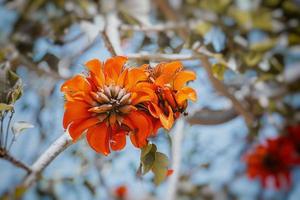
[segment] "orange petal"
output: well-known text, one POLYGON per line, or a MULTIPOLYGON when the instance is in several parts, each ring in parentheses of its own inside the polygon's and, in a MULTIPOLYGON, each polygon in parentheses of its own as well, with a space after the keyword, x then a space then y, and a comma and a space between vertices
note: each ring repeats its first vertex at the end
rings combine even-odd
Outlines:
POLYGON ((96 85, 99 86, 103 86, 105 82, 105 79, 104 74, 102 68, 102 63, 97 59, 93 59, 89 61, 84 65, 89 69, 90 73, 91 71, 92 78, 96 80, 96 85))
POLYGON ((195 101, 197 100, 197 96, 196 91, 189 87, 184 87, 176 93, 175 97, 178 104, 178 105, 182 105, 186 100, 191 99, 189 100, 195 101))
POLYGON ((150 102, 148 106, 148 109, 151 115, 156 118, 159 118, 159 116, 162 112, 160 108, 154 103, 152 102, 150 102))
POLYGON ((152 124, 151 122, 142 112, 138 111, 132 111, 128 116, 124 117, 123 123, 127 125, 132 131, 130 137, 132 144, 138 148, 141 148, 147 144, 147 139, 150 134, 152 130, 152 124))
POLYGON ((73 141, 76 141, 81 136, 84 131, 94 125, 99 122, 99 119, 97 117, 94 117, 90 118, 81 120, 77 120, 75 121, 70 125, 68 130, 71 137, 72 137, 73 141))
POLYGON ((155 80, 155 84, 159 86, 163 87, 167 84, 171 83, 171 82, 173 79, 173 74, 162 74, 155 80))
POLYGON ((126 135, 125 131, 119 131, 121 132, 113 133, 112 132, 112 136, 110 141, 110 145, 112 150, 117 151, 121 150, 125 147, 126 143, 126 135))
POLYGON ((173 92, 168 88, 164 88, 163 91, 163 93, 164 101, 165 99, 174 110, 177 106, 175 99, 173 95, 173 92))
POLYGON ((119 87, 124 87, 125 81, 127 78, 128 73, 128 69, 125 69, 121 74, 118 79, 117 81, 117 85, 121 86, 119 87))
POLYGON ((168 108, 169 114, 167 117, 160 108, 160 107, 153 103, 151 103, 148 105, 148 109, 151 115, 156 118, 159 118, 161 123, 164 128, 168 130, 172 127, 174 122, 173 111, 171 107, 169 105, 168 108))
POLYGON ((181 70, 182 68, 182 63, 179 61, 173 61, 175 62, 171 62, 164 64, 161 68, 161 72, 164 74, 168 74, 172 75, 177 72, 181 70))
POLYGON ((66 102, 65 105, 65 111, 63 119, 63 127, 66 129, 69 124, 73 121, 80 119, 83 119, 88 117, 92 114, 89 112, 88 111, 89 105, 86 103, 82 101, 76 101, 72 102, 66 102))
POLYGON ((171 107, 169 105, 168 107, 169 115, 167 116, 165 116, 162 112, 159 116, 162 126, 166 129, 169 130, 172 128, 174 122, 173 111, 171 107))
POLYGON ((104 72, 105 76, 109 79, 106 80, 106 84, 116 83, 121 72, 122 72, 124 64, 126 63, 127 59, 126 57, 118 56, 111 58, 107 60, 106 61, 104 65, 104 72))
POLYGON ((174 80, 174 84, 173 88, 176 90, 180 90, 188 81, 191 81, 196 79, 196 74, 192 71, 182 71, 180 72, 176 75, 176 76, 174 80))
POLYGON ((148 77, 147 77, 146 73, 142 70, 137 68, 133 68, 128 71, 128 72, 125 88, 129 90, 133 87, 139 82, 142 81, 146 81, 148 77))
POLYGON ((153 100, 153 97, 148 94, 149 93, 139 92, 138 93, 136 92, 134 93, 132 93, 131 102, 132 105, 136 105, 136 104, 144 102, 151 101, 153 100))
POLYGON ((174 172, 174 170, 172 169, 168 169, 166 176, 168 177, 172 175, 174 172))
POLYGON ((64 82, 64 83, 61 87, 61 91, 67 94, 71 94, 75 92, 81 91, 88 92, 91 90, 91 87, 88 82, 85 78, 85 77, 81 75, 77 75, 72 78, 64 82))
POLYGON ((101 123, 97 125, 92 127, 91 127, 88 129, 86 137, 89 144, 96 152, 101 153, 105 155, 107 155, 110 153, 109 144, 109 131, 107 126, 106 123, 101 123))

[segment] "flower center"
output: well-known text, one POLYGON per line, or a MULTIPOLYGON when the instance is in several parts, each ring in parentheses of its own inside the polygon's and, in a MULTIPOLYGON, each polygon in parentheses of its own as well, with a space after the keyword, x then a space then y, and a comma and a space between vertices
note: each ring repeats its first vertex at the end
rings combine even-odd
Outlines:
POLYGON ((263 159, 263 163, 266 168, 272 171, 277 171, 279 167, 280 163, 277 158, 273 155, 267 154, 263 159))
POLYGON ((93 107, 88 110, 89 111, 95 113, 95 115, 99 117, 100 122, 106 120, 108 121, 110 125, 113 125, 117 122, 121 125, 124 114, 125 115, 136 109, 134 106, 130 105, 131 101, 130 96, 131 98, 131 94, 124 89, 126 88, 122 88, 118 86, 113 85, 109 85, 99 89, 97 92, 91 92, 91 96, 92 96, 96 103, 93 107))

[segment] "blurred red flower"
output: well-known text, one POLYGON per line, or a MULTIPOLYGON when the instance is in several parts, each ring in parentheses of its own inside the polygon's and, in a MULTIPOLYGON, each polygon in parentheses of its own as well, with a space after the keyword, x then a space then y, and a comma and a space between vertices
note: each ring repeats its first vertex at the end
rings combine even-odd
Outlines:
POLYGON ((287 138, 279 137, 275 139, 268 139, 265 144, 261 144, 257 146, 250 152, 244 157, 247 165, 247 173, 250 178, 258 177, 261 181, 264 188, 268 186, 267 182, 269 181, 273 182, 273 185, 278 189, 285 186, 289 186, 291 183, 291 168, 293 149, 294 151, 293 145, 287 138))

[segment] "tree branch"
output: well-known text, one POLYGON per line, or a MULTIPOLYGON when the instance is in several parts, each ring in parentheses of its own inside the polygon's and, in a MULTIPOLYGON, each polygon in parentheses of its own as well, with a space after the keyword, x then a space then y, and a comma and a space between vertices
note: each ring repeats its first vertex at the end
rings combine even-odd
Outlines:
POLYGON ((235 96, 229 92, 225 85, 220 81, 216 78, 214 77, 211 64, 208 59, 210 59, 206 56, 202 56, 204 55, 199 54, 199 59, 200 59, 203 66, 206 71, 211 82, 215 89, 223 95, 231 100, 232 103, 234 108, 239 114, 243 116, 245 120, 248 125, 249 126, 253 125, 254 121, 254 118, 250 112, 243 106, 239 100, 237 100, 235 96))
POLYGON ((130 59, 139 60, 146 60, 163 61, 168 61, 185 60, 198 60, 199 58, 199 57, 192 54, 166 54, 154 53, 143 52, 139 53, 134 53, 125 55, 130 59))
POLYGON ((51 144, 49 148, 36 160, 31 167, 31 173, 28 174, 25 178, 21 184, 22 187, 27 188, 31 186, 36 180, 38 176, 54 159, 63 151, 69 146, 72 144, 72 140, 69 134, 68 133, 64 133, 63 135, 58 138, 55 142, 51 144))
POLYGON ((191 117, 190 115, 187 119, 187 122, 191 124, 206 125, 215 125, 224 123, 229 121, 237 117, 238 115, 234 109, 222 110, 212 110, 205 108, 195 112, 191 117))
POLYGON ((180 171, 181 157, 182 143, 184 128, 185 123, 184 119, 180 118, 177 122, 174 128, 174 134, 172 134, 174 138, 173 139, 174 142, 172 148, 172 160, 173 158, 172 168, 174 171, 173 175, 170 178, 169 184, 168 187, 166 200, 171 200, 176 199, 177 188, 177 184, 179 179, 180 171))
POLYGON ((19 168, 24 169, 27 173, 31 173, 32 169, 24 163, 19 160, 16 159, 12 156, 4 149, 0 149, 0 158, 4 159, 5 160, 6 160, 14 165, 19 168))

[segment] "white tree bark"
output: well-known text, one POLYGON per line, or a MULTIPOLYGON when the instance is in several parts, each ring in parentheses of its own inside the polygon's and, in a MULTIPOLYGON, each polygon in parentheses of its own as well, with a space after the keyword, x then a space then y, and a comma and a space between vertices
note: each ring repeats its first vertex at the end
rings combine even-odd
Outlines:
POLYGON ((72 139, 69 134, 69 133, 66 132, 61 136, 53 143, 52 143, 46 151, 36 160, 31 167, 31 173, 28 174, 23 181, 21 185, 26 188, 30 187, 36 180, 38 176, 54 159, 63 151, 69 146, 72 144, 72 139))
POLYGON ((168 188, 166 196, 166 200, 172 200, 176 199, 177 188, 177 184, 179 179, 180 171, 181 157, 182 153, 181 150, 183 135, 184 128, 185 122, 183 118, 179 118, 174 128, 172 135, 174 135, 172 149, 172 157, 173 159, 172 168, 174 171, 174 172, 170 177, 168 188))

